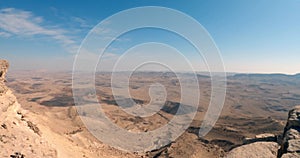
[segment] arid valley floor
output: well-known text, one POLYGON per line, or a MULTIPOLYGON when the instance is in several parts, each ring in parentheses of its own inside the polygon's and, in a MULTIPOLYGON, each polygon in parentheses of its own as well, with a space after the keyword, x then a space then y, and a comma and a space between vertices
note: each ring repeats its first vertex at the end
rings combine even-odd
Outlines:
MULTIPOLYGON (((200 89, 201 93, 198 111, 196 116, 193 122, 186 132, 170 145, 161 149, 140 155, 135 153, 128 153, 108 146, 100 142, 88 132, 78 115, 74 106, 72 91, 72 73, 68 72, 18 71, 13 71, 8 74, 6 84, 14 93, 22 107, 25 111, 23 115, 33 121, 40 133, 54 149, 56 156, 61 157, 150 157, 164 157, 187 158, 192 157, 196 158, 203 157, 222 157, 233 148, 243 144, 244 138, 252 138, 259 134, 268 133, 278 135, 282 134, 288 115, 288 111, 296 105, 300 105, 300 75, 291 75, 271 74, 267 75, 259 74, 234 74, 227 77, 227 90, 225 103, 220 117, 213 129, 203 138, 198 138, 197 134, 210 100, 210 77, 203 75, 198 75, 200 89)), ((106 73, 96 74, 96 88, 99 101, 108 117, 119 126, 125 129, 133 131, 150 131, 162 126, 168 122, 176 112, 180 96, 180 85, 175 75, 171 73, 155 72, 141 72, 134 73, 130 79, 130 91, 132 98, 141 104, 145 104, 149 102, 148 88, 153 83, 160 83, 166 87, 168 104, 157 114, 146 118, 131 116, 122 111, 116 104, 112 95, 110 81, 110 73, 106 73)))

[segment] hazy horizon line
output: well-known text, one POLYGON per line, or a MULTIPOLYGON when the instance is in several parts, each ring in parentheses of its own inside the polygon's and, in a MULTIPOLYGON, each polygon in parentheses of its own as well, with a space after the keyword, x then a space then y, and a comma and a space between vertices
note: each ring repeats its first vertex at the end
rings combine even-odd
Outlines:
MULTIPOLYGON (((225 74, 228 75, 242 74, 249 75, 284 75, 293 76, 300 75, 300 72, 296 73, 292 73, 276 72, 237 72, 227 71, 229 72, 225 72, 225 74)), ((212 73, 224 73, 224 72, 218 72, 200 71, 170 71, 152 70, 138 70, 133 72, 155 73, 168 73, 172 72, 181 73, 196 73, 201 75, 201 72, 203 76, 203 74, 207 74, 208 75, 212 73)), ((56 72, 61 73, 71 73, 74 71, 68 70, 59 70, 41 69, 11 69, 13 70, 9 70, 8 73, 14 73, 22 71, 27 72, 48 72, 52 73, 56 72)), ((130 73, 133 71, 125 70, 121 70, 119 71, 96 71, 96 73, 112 73, 110 72, 119 73, 130 73)), ((88 72, 94 72, 92 71, 78 71, 83 73, 88 72)))

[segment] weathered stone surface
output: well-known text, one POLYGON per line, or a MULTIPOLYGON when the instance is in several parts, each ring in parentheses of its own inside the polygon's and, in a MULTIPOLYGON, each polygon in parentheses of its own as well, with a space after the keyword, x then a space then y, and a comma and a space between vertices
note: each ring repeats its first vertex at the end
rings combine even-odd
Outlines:
POLYGON ((263 139, 266 138, 264 139, 273 138, 277 137, 273 134, 269 133, 263 133, 265 134, 260 134, 255 136, 256 139, 263 139))
POLYGON ((283 136, 283 140, 282 142, 280 151, 278 156, 287 157, 298 157, 300 158, 300 117, 300 106, 296 106, 294 109, 289 111, 289 114, 286 126, 284 130, 283 136))
POLYGON ((243 140, 243 144, 248 144, 256 142, 277 142, 277 136, 273 134, 269 133, 263 133, 265 134, 260 134, 255 136, 255 138, 244 138, 243 140))
POLYGON ((300 139, 300 131, 297 129, 292 129, 294 128, 287 130, 285 134, 285 138, 286 140, 295 139, 300 139))
POLYGON ((4 80, 5 78, 5 76, 9 66, 9 63, 5 60, 0 60, 0 80, 4 80))
MULTIPOLYGON (((10 89, 6 87, 4 83, 5 79, 5 74, 7 71, 8 66, 8 62, 0 60, 0 77, 1 75, 0 82, 0 158, 9 157, 21 158, 24 157, 34 157, 53 158, 57 157, 57 153, 55 149, 42 137, 34 131, 35 129, 29 127, 27 118, 23 118, 23 113, 27 113, 21 107, 16 98, 10 89)), ((34 125, 32 122, 32 126, 34 125)))
POLYGON ((300 158, 300 106, 296 106, 293 110, 290 111, 288 116, 287 123, 282 136, 278 137, 272 134, 264 134, 258 135, 254 138, 248 138, 244 140, 245 145, 236 148, 232 150, 228 153, 227 158, 238 158, 242 157, 261 158, 280 158, 278 157, 287 158, 300 158), (280 149, 278 143, 281 143, 280 149))
POLYGON ((286 128, 287 130, 291 128, 300 127, 300 106, 296 106, 294 109, 289 112, 288 122, 287 123, 286 128))
POLYGON ((288 140, 287 145, 287 152, 293 153, 296 152, 300 152, 300 139, 290 139, 292 140, 288 140))
POLYGON ((236 148, 232 150, 227 154, 226 158, 276 158, 277 156, 277 152, 279 148, 279 145, 275 142, 257 142, 241 146, 236 148))
POLYGON ((0 96, 7 91, 7 87, 5 86, 3 81, 5 81, 5 75, 9 66, 8 62, 5 60, 0 60, 0 96))
POLYGON ((300 158, 300 153, 287 153, 283 155, 282 156, 281 158, 300 158))

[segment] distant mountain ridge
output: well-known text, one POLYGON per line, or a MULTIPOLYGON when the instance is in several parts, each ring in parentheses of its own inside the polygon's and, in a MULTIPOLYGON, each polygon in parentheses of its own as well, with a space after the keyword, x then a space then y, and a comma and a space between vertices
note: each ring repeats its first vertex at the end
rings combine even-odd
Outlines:
POLYGON ((251 74, 246 74, 240 73, 242 74, 236 74, 232 76, 235 77, 298 77, 298 78, 300 77, 300 73, 293 75, 283 74, 279 73, 269 74, 259 74, 255 73, 251 74))

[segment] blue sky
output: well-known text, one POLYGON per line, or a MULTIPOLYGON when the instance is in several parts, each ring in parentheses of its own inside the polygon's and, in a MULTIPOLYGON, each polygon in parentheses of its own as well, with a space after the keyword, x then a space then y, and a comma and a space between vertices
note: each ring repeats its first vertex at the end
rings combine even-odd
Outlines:
MULTIPOLYGON (((226 70, 230 72, 285 73, 291 74, 300 72, 300 67, 298 63, 300 56, 300 0, 253 0, 249 1, 241 0, 215 1, 217 0, 204 1, 200 0, 184 1, 165 0, 149 1, 144 0, 116 1, 75 1, 69 2, 49 0, 37 1, 23 1, 11 0, 9 1, 0 1, 0 47, 1 57, 10 60, 13 70, 32 69, 38 70, 41 69, 71 70, 72 65, 75 53, 81 42, 87 34, 93 27, 104 19, 122 10, 142 6, 161 6, 176 9, 185 13, 194 18, 204 26, 216 43, 221 53, 226 70)), ((118 49, 111 49, 109 53, 118 54, 122 53, 121 50, 142 41, 157 39, 159 41, 175 45, 183 49, 184 54, 190 57, 191 61, 195 57, 191 55, 192 49, 187 46, 179 39, 171 38, 173 35, 166 33, 161 33, 157 30, 141 30, 123 35, 124 40, 117 41, 113 47, 118 49)))

